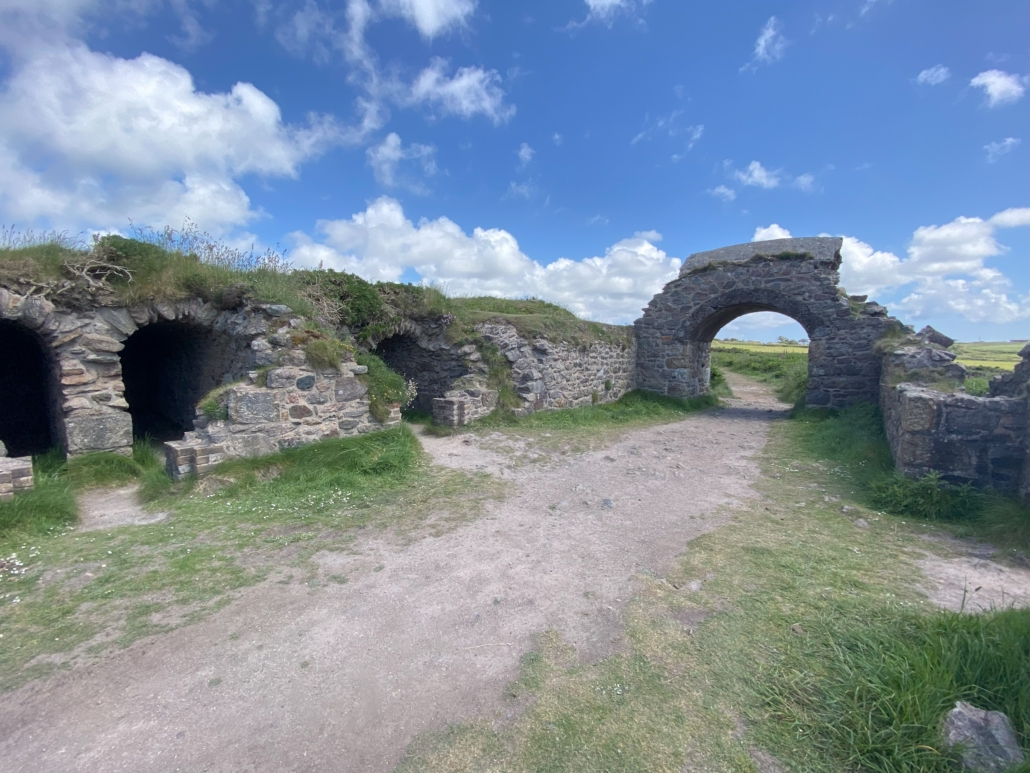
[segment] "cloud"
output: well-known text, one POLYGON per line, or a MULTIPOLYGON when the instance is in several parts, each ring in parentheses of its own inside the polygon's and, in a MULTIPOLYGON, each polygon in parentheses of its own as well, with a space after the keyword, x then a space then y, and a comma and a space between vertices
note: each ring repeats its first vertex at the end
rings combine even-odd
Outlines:
POLYGON ((1009 137, 999 142, 991 142, 984 146, 984 150, 987 151, 987 161, 992 164, 998 161, 1001 156, 1007 154, 1020 144, 1020 140, 1017 138, 1009 137))
POLYGON ((535 150, 526 143, 522 142, 517 152, 520 164, 520 166, 525 167, 531 161, 535 154, 535 150))
MULTIPOLYGON (((960 217, 944 225, 923 226, 915 229, 904 259, 890 252, 876 250, 869 244, 851 236, 843 236, 841 282, 851 293, 875 296, 902 290, 902 297, 890 304, 893 311, 903 318, 920 319, 930 317, 945 320, 956 315, 972 322, 1008 323, 1030 317, 1030 297, 1012 294, 1012 283, 1001 271, 984 265, 987 259, 1005 254, 1009 249, 997 241, 996 232, 1000 229, 1030 226, 1030 208, 1011 208, 998 213, 986 220, 974 217, 960 217)), ((765 228, 756 229, 753 241, 790 237, 790 232, 775 223, 765 228)))
POLYGON ((552 137, 553 143, 557 146, 563 145, 563 136, 559 133, 555 132, 552 137))
POLYGON ((791 232, 774 223, 767 227, 757 227, 751 241, 755 242, 791 238, 791 232))
POLYGON ((927 85, 934 86, 942 84, 950 78, 951 74, 950 69, 943 65, 939 64, 921 71, 916 78, 916 83, 920 85, 927 85))
POLYGON ((638 231, 634 233, 634 238, 642 239, 652 243, 662 242, 663 236, 660 232, 653 230, 638 231))
POLYGON ((744 185, 770 189, 778 187, 780 183, 779 173, 765 169, 759 161, 752 161, 748 166, 746 170, 735 170, 734 177, 744 185))
POLYGON ((350 142, 354 137, 330 116, 312 114, 304 125, 284 124, 278 105, 252 84, 240 82, 223 94, 198 91, 188 71, 170 61, 148 54, 129 60, 94 52, 80 44, 37 51, 17 67, 0 92, 0 216, 23 223, 42 222, 65 229, 124 227, 130 217, 137 222, 161 225, 190 218, 217 234, 259 217, 237 181, 245 175, 295 178, 301 165, 334 145, 350 142))
POLYGON ((423 194, 428 192, 427 188, 420 182, 408 180, 403 177, 398 177, 398 168, 404 161, 415 161, 419 163, 425 176, 431 176, 437 172, 434 146, 413 143, 405 149, 398 134, 391 133, 378 145, 370 147, 366 150, 367 161, 373 169, 376 180, 387 187, 401 185, 417 193, 423 194))
POLYGON ((474 14, 477 4, 476 0, 379 0, 378 5, 384 15, 401 17, 413 25, 425 39, 431 40, 438 35, 453 29, 466 26, 468 18, 474 14))
POLYGON ((720 185, 712 189, 705 191, 714 197, 726 202, 734 201, 736 197, 736 192, 732 189, 724 185, 720 185))
POLYGON ((529 199, 535 191, 534 186, 528 182, 518 183, 511 181, 505 195, 505 198, 520 198, 529 199))
POLYGON ((762 65, 770 65, 782 59, 790 42, 782 34, 783 25, 776 17, 772 15, 763 27, 756 41, 752 59, 740 68, 740 71, 750 70, 755 71, 762 65))
POLYGON ((984 89, 988 107, 994 107, 1017 101, 1022 98, 1026 90, 1027 78, 993 69, 978 74, 970 81, 970 85, 976 87, 984 89))
POLYGON ((436 57, 414 80, 406 101, 411 104, 425 104, 445 114, 451 114, 467 119, 481 114, 497 125, 508 122, 514 115, 517 108, 504 102, 505 94, 499 86, 501 76, 494 70, 487 71, 478 67, 460 67, 451 78, 446 75, 448 67, 446 60, 436 57))
POLYGON ((274 36, 277 42, 290 53, 298 57, 304 57, 310 53, 315 61, 323 64, 329 62, 332 55, 331 36, 334 26, 334 19, 330 14, 323 12, 314 0, 306 0, 305 4, 276 29, 274 36))
POLYGON ((352 272, 371 280, 398 281, 408 268, 415 270, 425 281, 447 285, 451 293, 513 297, 536 296, 564 305, 580 316, 625 323, 640 316, 640 311, 662 286, 676 277, 682 262, 653 245, 654 232, 644 232, 611 245, 603 255, 577 260, 561 258, 545 266, 523 254, 514 236, 501 229, 474 228, 470 234, 446 217, 412 223, 397 200, 384 196, 370 203, 366 209, 342 220, 324 220, 317 222, 318 241, 300 231, 289 236, 294 243, 290 258, 298 266, 323 266, 352 272))
POLYGON ((810 192, 814 191, 815 187, 814 185, 815 181, 814 175, 808 173, 797 176, 793 182, 793 186, 805 192, 810 192))
POLYGON ((590 23, 595 22, 611 27, 618 16, 623 15, 632 17, 643 11, 652 0, 584 0, 587 6, 587 16, 582 22, 571 22, 567 25, 567 29, 573 29, 582 27, 590 23))

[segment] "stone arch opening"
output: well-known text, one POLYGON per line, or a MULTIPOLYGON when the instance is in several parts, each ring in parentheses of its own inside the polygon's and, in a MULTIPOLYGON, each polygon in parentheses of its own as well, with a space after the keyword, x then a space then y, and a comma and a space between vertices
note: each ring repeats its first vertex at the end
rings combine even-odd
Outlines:
POLYGON ((399 373, 407 380, 415 380, 418 390, 416 398, 409 407, 422 412, 432 413, 434 398, 444 397, 446 392, 456 387, 454 383, 470 372, 463 355, 451 348, 444 346, 433 349, 421 345, 418 337, 407 333, 398 333, 382 340, 375 346, 374 351, 391 369, 399 373))
POLYGON ((133 436, 139 438, 148 437, 157 441, 179 440, 194 427, 195 410, 199 401, 229 375, 232 349, 232 337, 201 325, 180 321, 163 321, 141 328, 128 338, 120 355, 126 402, 132 419, 133 436))
POLYGON ((878 339, 899 322, 889 319, 884 308, 861 297, 849 297, 838 286, 842 239, 819 237, 754 242, 693 255, 684 263, 679 275, 651 300, 642 318, 635 322, 638 387, 685 398, 706 393, 710 379, 710 343, 719 329, 742 315, 758 311, 774 311, 796 320, 810 338, 806 405, 842 408, 858 401, 877 401, 881 362, 874 345, 878 339))
POLYGON ((63 448, 58 367, 53 355, 40 336, 20 324, 9 321, 0 321, 0 362, 5 363, 0 370, 0 439, 5 445, 10 456, 26 456, 44 452, 56 447, 63 448))

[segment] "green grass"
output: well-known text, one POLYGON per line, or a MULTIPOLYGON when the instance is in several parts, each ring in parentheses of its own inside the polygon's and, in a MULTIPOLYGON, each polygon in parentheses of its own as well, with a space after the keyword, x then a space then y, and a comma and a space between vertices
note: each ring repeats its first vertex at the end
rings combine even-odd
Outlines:
POLYGON ((496 411, 489 416, 473 423, 470 428, 516 427, 521 429, 558 431, 678 420, 686 415, 718 404, 718 397, 714 395, 683 399, 661 395, 643 390, 634 390, 625 394, 615 401, 568 409, 541 411, 520 417, 504 411, 496 411))
POLYGON ((1005 712, 1024 741, 1030 740, 1030 611, 1013 609, 978 615, 943 612, 930 615, 908 612, 886 616, 867 609, 859 609, 845 619, 831 618, 812 624, 805 637, 794 637, 774 665, 766 670, 768 681, 761 690, 771 718, 805 738, 808 754, 835 762, 844 770, 881 771, 885 773, 947 773, 956 769, 952 755, 941 745, 940 722, 959 699, 983 709, 1005 712))
POLYGON ((711 352, 711 361, 713 366, 745 375, 773 386, 777 397, 784 402, 798 405, 803 399, 807 389, 808 367, 807 348, 797 347, 797 352, 777 344, 764 347, 756 345, 746 347, 713 345, 711 352))
MULTIPOLYGON (((146 636, 200 620, 227 604, 235 590, 260 582, 276 570, 289 569, 296 582, 316 584, 324 579, 312 557, 323 550, 348 551, 363 530, 389 530, 395 539, 410 540, 425 534, 441 534, 479 514, 486 500, 499 496, 503 486, 485 476, 427 467, 416 438, 404 427, 352 438, 327 440, 262 458, 230 461, 199 482, 172 483, 160 468, 144 466, 141 480, 145 497, 169 516, 160 523, 84 532, 66 529, 75 518, 75 489, 61 471, 50 473, 35 492, 16 497, 14 510, 0 505, 5 526, 30 504, 33 514, 58 513, 49 523, 37 519, 0 532, 0 557, 14 556, 25 565, 26 573, 6 576, 0 564, 0 690, 11 690, 28 680, 146 636)), ((104 465, 90 464, 88 470, 106 469, 104 465)), ((333 582, 346 582, 341 574, 333 582)))
POLYGON ((355 355, 356 363, 367 368, 367 373, 357 377, 368 387, 369 407, 372 416, 382 424, 389 418, 391 406, 396 403, 405 408, 410 401, 407 389, 407 384, 403 376, 389 368, 384 361, 375 354, 359 351, 355 355))

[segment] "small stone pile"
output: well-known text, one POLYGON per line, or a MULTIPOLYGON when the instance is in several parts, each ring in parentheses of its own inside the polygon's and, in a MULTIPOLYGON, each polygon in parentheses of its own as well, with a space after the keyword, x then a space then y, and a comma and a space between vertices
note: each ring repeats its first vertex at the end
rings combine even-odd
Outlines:
POLYGON ((8 457, 6 446, 0 441, 0 502, 12 500, 16 492, 32 490, 34 483, 32 461, 31 457, 8 457))

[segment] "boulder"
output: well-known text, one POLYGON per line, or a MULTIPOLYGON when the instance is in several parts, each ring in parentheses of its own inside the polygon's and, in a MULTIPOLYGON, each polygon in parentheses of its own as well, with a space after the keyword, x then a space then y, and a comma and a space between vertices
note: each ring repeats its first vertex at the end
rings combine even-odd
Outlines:
POLYGON ((958 701, 955 707, 947 715, 942 726, 945 744, 956 749, 961 759, 963 769, 977 773, 1003 773, 1024 762, 1025 756, 1020 746, 1011 722, 1004 713, 979 709, 963 701, 958 701))
POLYGON ((918 332, 917 336, 927 343, 945 348, 949 347, 955 343, 955 340, 941 333, 928 325, 918 332))
POLYGON ((7 451, 6 447, 2 441, 0 441, 0 458, 8 456, 7 455, 7 451))

